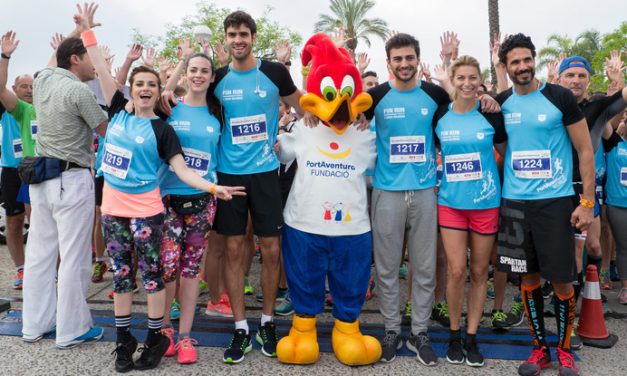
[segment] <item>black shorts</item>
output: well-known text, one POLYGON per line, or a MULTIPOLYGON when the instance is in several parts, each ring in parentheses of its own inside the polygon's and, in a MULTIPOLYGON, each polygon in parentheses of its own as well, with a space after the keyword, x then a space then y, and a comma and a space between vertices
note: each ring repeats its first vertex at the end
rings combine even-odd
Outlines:
POLYGON ((284 209, 291 189, 297 168, 297 163, 295 159, 288 169, 285 169, 286 165, 282 164, 280 165, 279 176, 279 181, 281 189, 281 193, 282 207, 284 209))
POLYGON ((574 230, 570 223, 570 217, 574 209, 572 196, 551 199, 533 200, 513 200, 503 199, 501 205, 500 228, 498 236, 497 267, 500 271, 526 274, 539 273, 544 279, 559 283, 572 282, 576 275, 574 230))
POLYGON ((282 215, 281 190, 279 182, 278 170, 273 170, 268 172, 242 175, 234 175, 217 172, 219 185, 232 186, 244 186, 247 196, 234 196, 231 201, 218 200, 218 206, 214 225, 217 232, 222 235, 229 236, 245 235, 249 209, 252 222, 254 234, 261 237, 272 237, 280 235, 284 224, 282 215))
POLYGON ((15 216, 24 213, 24 205, 22 202, 18 202, 17 199, 22 183, 18 174, 17 168, 3 167, 0 177, 0 184, 4 201, 4 205, 6 216, 15 216))
POLYGON ((101 206, 102 204, 103 192, 104 180, 104 176, 99 176, 101 177, 96 177, 94 178, 95 198, 95 206, 101 206))

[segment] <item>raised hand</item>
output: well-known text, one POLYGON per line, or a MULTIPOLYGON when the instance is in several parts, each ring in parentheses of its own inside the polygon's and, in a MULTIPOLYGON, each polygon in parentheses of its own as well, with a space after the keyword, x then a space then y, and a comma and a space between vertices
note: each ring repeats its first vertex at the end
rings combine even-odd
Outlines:
POLYGON ((189 39, 185 38, 181 38, 179 41, 179 44, 177 48, 177 57, 181 60, 185 60, 189 59, 194 52, 194 50, 190 43, 189 39))
POLYGON ((135 61, 139 59, 142 55, 143 50, 143 46, 140 44, 135 44, 134 43, 128 53, 126 58, 132 61, 135 61))
POLYGON ((455 42, 454 41, 456 38, 456 34, 450 31, 446 31, 440 38, 441 48, 440 56, 441 56, 445 65, 449 64, 451 60, 453 55, 455 42))
POLYGON ((485 79, 484 84, 488 93, 492 92, 494 86, 490 80, 486 80, 485 79))
POLYGON ((77 31, 80 32, 85 31, 98 26, 101 26, 101 23, 94 23, 94 17, 95 13, 98 7, 94 2, 90 3, 85 3, 81 8, 81 4, 76 4, 77 10, 78 13, 74 15, 74 23, 75 21, 77 31))
POLYGON ((461 42, 456 33, 452 33, 452 42, 451 40, 452 46, 452 54, 451 58, 452 60, 456 60, 458 58, 459 54, 459 48, 460 42, 461 42))
POLYGON ((360 73, 363 74, 366 70, 370 63, 370 60, 368 55, 366 52, 362 52, 357 55, 357 66, 360 73))
POLYGON ((434 67, 434 71, 433 80, 435 80, 441 83, 446 81, 449 80, 448 73, 446 67, 442 64, 436 64, 434 67))
POLYGON ((62 34, 59 33, 55 33, 51 39, 50 45, 52 48, 52 49, 56 51, 58 47, 62 42, 65 38, 62 34))
POLYGON ((142 59, 143 59, 143 64, 148 67, 152 69, 154 67, 154 63, 156 54, 156 52, 155 48, 148 48, 145 50, 145 54, 142 59))
POLYGON ((170 66, 170 63, 168 59, 164 57, 160 57, 158 60, 158 66, 159 72, 164 72, 168 70, 170 66))
POLYGON ((496 67, 503 63, 500 62, 499 56, 499 53, 501 45, 501 41, 508 37, 506 33, 501 39, 501 33, 499 32, 500 33, 495 33, 492 40, 490 44, 491 56, 491 60, 492 64, 496 67))
POLYGON ((113 63, 114 57, 115 56, 111 54, 109 47, 103 45, 99 45, 98 47, 100 51, 102 56, 107 64, 109 69, 109 71, 111 71, 113 63))
POLYGON ((19 40, 15 40, 16 34, 14 31, 8 31, 2 36, 1 45, 1 50, 2 54, 10 57, 14 51, 15 51, 19 44, 19 40))
POLYGON ((274 46, 274 50, 277 57, 278 61, 284 64, 289 61, 290 61, 291 57, 291 47, 289 41, 285 40, 279 42, 274 46))
POLYGON ((211 53, 209 45, 207 41, 202 37, 198 36, 197 38, 197 42, 200 44, 204 54, 208 56, 211 56, 211 53))
POLYGON ((556 60, 554 60, 547 63, 547 82, 549 83, 553 83, 557 80, 559 75, 558 73, 560 62, 561 61, 556 60))
POLYGON ((220 41, 218 41, 215 46, 215 50, 216 56, 220 65, 220 66, 224 66, 228 64, 229 55, 227 51, 225 49, 223 45, 220 41))
POLYGON ((420 63, 420 72, 425 81, 430 82, 432 82, 430 67, 429 65, 424 63, 420 63))
POLYGON ((606 64, 606 73, 608 77, 612 82, 616 82, 618 83, 624 81, 623 72, 626 68, 622 60, 621 59, 619 51, 613 49, 610 53, 610 58, 606 58, 605 62, 606 64))
POLYGON ((331 39, 338 48, 345 48, 347 40, 346 36, 346 32, 344 28, 337 28, 334 32, 329 35, 331 39))

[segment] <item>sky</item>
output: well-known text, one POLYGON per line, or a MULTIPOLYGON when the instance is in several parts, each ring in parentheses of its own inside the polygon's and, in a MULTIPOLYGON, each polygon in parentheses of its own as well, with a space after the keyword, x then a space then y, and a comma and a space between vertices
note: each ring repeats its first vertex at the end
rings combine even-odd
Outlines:
MULTIPOLYGON (((421 43, 421 60, 432 67, 439 63, 440 37, 445 30, 456 31, 461 41, 459 54, 468 54, 478 58, 483 68, 489 65, 488 0, 378 0, 368 16, 381 18, 387 21, 390 29, 411 34, 421 43)), ((573 38, 584 30, 595 29, 603 33, 611 32, 627 19, 627 0, 527 0, 523 1, 501 0, 500 5, 500 26, 502 32, 510 34, 522 32, 530 36, 538 49, 544 45, 548 36, 554 33, 565 34, 573 38)), ((32 73, 44 67, 53 52, 48 43, 54 32, 66 34, 73 29, 72 16, 76 10, 74 0, 1 0, 0 32, 15 30, 20 43, 10 62, 9 83, 19 74, 32 73)), ((177 24, 184 16, 194 14, 198 0, 101 0, 95 19, 104 25, 95 29, 98 42, 109 46, 115 56, 114 67, 121 65, 131 44, 132 29, 136 28, 144 35, 164 35, 166 24, 177 24)), ((216 6, 233 9, 237 8, 247 11, 254 17, 261 16, 268 7, 272 8, 268 17, 302 35, 304 43, 313 33, 313 26, 321 13, 329 14, 329 0, 300 1, 296 0, 214 0, 216 6)), ((374 37, 370 49, 361 41, 356 51, 369 53, 371 63, 368 69, 376 71, 380 77, 387 77, 384 42, 374 37)), ((292 56, 292 76, 300 84, 300 63, 297 56, 292 56)))

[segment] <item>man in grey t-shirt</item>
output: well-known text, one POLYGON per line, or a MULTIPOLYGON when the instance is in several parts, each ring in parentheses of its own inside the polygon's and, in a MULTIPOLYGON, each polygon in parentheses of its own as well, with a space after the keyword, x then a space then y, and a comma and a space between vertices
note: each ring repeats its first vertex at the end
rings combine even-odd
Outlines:
POLYGON ((39 72, 34 81, 34 104, 38 117, 39 132, 36 150, 38 156, 59 159, 63 170, 61 176, 38 184, 29 185, 32 208, 30 233, 26 252, 23 315, 23 340, 34 343, 56 327, 56 343, 58 348, 69 348, 86 341, 101 339, 103 332, 102 328, 94 327, 86 301, 91 265, 91 236, 93 228, 94 185, 90 170, 92 155, 92 135, 94 130, 104 136, 107 125, 107 117, 97 104, 95 97, 85 82, 94 78, 94 68, 80 38, 68 38, 59 45, 56 54, 58 68, 49 67, 39 72), (58 288, 55 292, 55 274, 57 259, 60 255, 61 260, 58 271, 58 288))

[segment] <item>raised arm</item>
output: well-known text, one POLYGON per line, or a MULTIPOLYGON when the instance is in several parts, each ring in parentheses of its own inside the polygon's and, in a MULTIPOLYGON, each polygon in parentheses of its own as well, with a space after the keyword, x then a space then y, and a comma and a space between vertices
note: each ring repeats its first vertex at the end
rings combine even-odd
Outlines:
POLYGON ((12 54, 19 44, 19 40, 15 40, 15 32, 9 31, 2 36, 1 45, 0 74, 0 102, 5 107, 6 111, 11 112, 14 110, 18 102, 18 98, 15 93, 7 89, 8 73, 9 60, 10 60, 12 54))
POLYGON ((494 35, 494 37, 490 45, 492 65, 494 66, 496 74, 495 81, 496 79, 496 92, 499 93, 509 89, 509 84, 506 70, 504 65, 500 61, 498 57, 501 43, 501 37, 500 33, 494 35))
POLYGON ((117 85, 109 69, 109 67, 97 43, 94 32, 90 27, 90 19, 93 20, 93 15, 98 6, 92 3, 83 7, 79 4, 77 4, 78 13, 74 15, 74 21, 76 25, 76 30, 80 31, 82 40, 85 47, 100 81, 100 85, 104 99, 107 106, 111 104, 113 96, 117 90, 117 85))
POLYGON ((177 54, 179 61, 175 69, 170 76, 165 87, 165 91, 174 91, 179 81, 181 75, 194 51, 193 47, 191 45, 189 40, 185 38, 180 38, 177 50, 177 54))
POLYGON ((133 63, 141 57, 143 48, 140 44, 133 44, 127 55, 125 60, 121 67, 116 75, 116 80, 119 85, 124 86, 127 80, 128 74, 133 63))

